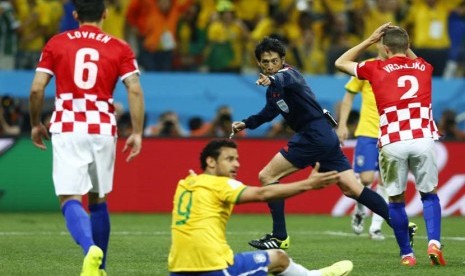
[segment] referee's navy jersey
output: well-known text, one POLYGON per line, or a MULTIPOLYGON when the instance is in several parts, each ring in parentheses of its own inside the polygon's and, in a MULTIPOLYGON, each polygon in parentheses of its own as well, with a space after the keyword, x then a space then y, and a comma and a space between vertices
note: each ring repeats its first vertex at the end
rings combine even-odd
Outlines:
POLYGON ((270 121, 280 114, 284 117, 287 123, 296 133, 288 142, 288 147, 284 148, 281 152, 289 161, 297 167, 302 168, 309 166, 313 166, 317 160, 321 163, 323 171, 334 169, 338 171, 343 171, 351 167, 341 150, 339 141, 335 132, 326 119, 323 114, 322 108, 316 100, 315 94, 311 90, 301 74, 296 70, 286 65, 283 69, 279 70, 276 74, 270 77, 272 84, 267 88, 266 95, 266 104, 264 108, 256 114, 249 117, 243 121, 248 129, 254 129, 266 122, 270 121))
POLYGON ((247 128, 254 129, 266 122, 270 121, 280 114, 283 116, 289 126, 296 132, 300 132, 312 129, 311 125, 316 123, 319 127, 323 127, 322 131, 327 130, 333 131, 323 115, 322 108, 316 100, 315 94, 312 91, 301 74, 296 70, 286 65, 283 69, 279 70, 276 74, 270 77, 272 84, 267 88, 266 95, 266 104, 264 108, 256 114, 251 116, 244 120, 247 128), (319 121, 322 121, 326 124, 321 124, 319 121))

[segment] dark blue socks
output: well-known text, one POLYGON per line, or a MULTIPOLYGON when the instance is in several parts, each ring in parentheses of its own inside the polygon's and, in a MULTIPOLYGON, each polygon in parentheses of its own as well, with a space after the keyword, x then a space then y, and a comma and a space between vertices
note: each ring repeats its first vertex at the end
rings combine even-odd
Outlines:
POLYGON ((271 213, 273 222, 273 230, 272 232, 274 237, 278 239, 283 240, 287 238, 287 234, 286 227, 284 210, 285 206, 285 201, 281 199, 282 200, 274 200, 267 203, 271 213))
POLYGON ((92 233, 95 244, 104 252, 104 256, 100 268, 105 269, 106 264, 107 250, 109 241, 110 231, 110 221, 109 214, 106 202, 97 204, 89 205, 91 225, 92 229, 92 233))
POLYGON ((437 194, 423 194, 421 199, 423 203, 423 214, 427 230, 428 240, 436 240, 440 242, 441 232, 441 208, 437 194))
POLYGON ((401 251, 401 255, 406 255, 412 253, 413 251, 410 245, 408 227, 409 221, 405 209, 405 203, 389 203, 389 213, 391 220, 391 226, 393 229, 396 239, 401 251))
POLYGON ((66 224, 69 231, 71 235, 77 244, 81 246, 83 250, 86 256, 90 246, 95 245, 92 237, 92 233, 90 219, 88 215, 84 209, 80 201, 76 200, 68 200, 62 207, 62 212, 65 218, 66 224))
POLYGON ((379 215, 385 220, 387 224, 391 226, 389 215, 390 215, 388 207, 386 202, 380 195, 369 188, 365 187, 357 200, 357 201, 364 205, 368 208, 375 213, 379 215))

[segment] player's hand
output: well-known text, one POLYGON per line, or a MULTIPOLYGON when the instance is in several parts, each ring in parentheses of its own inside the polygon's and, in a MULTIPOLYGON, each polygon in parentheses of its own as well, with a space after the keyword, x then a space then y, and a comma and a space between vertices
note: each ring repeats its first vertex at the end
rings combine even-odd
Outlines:
POLYGON ((319 172, 320 164, 321 163, 317 162, 316 163, 308 179, 309 189, 320 189, 325 187, 329 185, 330 184, 338 182, 340 176, 338 172, 336 171, 323 172, 321 173, 319 172))
POLYGON ((392 23, 391 22, 387 22, 389 23, 386 23, 377 28, 370 36, 368 39, 368 41, 372 44, 376 43, 379 41, 386 30, 387 28, 392 27, 392 23))
POLYGON ((43 150, 46 150, 46 146, 44 143, 43 139, 50 140, 50 136, 49 135, 46 127, 41 123, 39 125, 35 126, 32 127, 31 132, 31 138, 33 145, 43 150))
POLYGON ((267 76, 262 73, 260 73, 260 77, 259 78, 256 82, 257 85, 266 86, 267 86, 271 85, 271 81, 268 76, 267 76))
POLYGON ((240 121, 236 121, 232 123, 232 134, 238 133, 239 132, 245 129, 246 128, 246 124, 244 122, 240 121))
POLYGON ((339 139, 340 143, 343 147, 344 144, 344 141, 347 140, 349 131, 346 125, 339 124, 338 128, 336 129, 336 133, 339 139))
POLYGON ((134 158, 140 153, 142 146, 142 135, 140 134, 136 134, 132 133, 128 138, 123 149, 123 152, 126 152, 129 148, 130 150, 130 151, 128 156, 126 160, 128 162, 130 161, 134 158))

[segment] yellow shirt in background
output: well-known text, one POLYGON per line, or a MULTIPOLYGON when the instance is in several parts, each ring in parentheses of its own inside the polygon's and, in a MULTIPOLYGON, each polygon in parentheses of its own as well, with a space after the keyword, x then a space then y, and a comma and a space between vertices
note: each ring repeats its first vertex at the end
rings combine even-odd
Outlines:
POLYGON ((49 6, 42 0, 36 2, 36 5, 32 5, 26 0, 17 0, 16 5, 18 18, 21 23, 21 32, 19 44, 18 44, 20 49, 26 51, 41 51, 45 43, 46 31, 48 30, 51 23, 51 18, 49 15, 49 6))
POLYGON ((243 28, 236 22, 230 25, 226 25, 220 20, 216 20, 210 24, 207 30, 207 37, 209 42, 214 43, 222 43, 229 42, 232 48, 234 55, 233 60, 230 62, 229 67, 240 67, 243 62, 243 53, 245 46, 245 34, 243 28))
POLYGON ((102 29, 104 32, 124 40, 124 33, 126 21, 126 12, 129 4, 129 0, 120 0, 119 7, 114 4, 107 4, 107 15, 105 19, 102 24, 102 29))
POLYGON ((359 121, 354 135, 357 137, 362 136, 374 138, 378 138, 379 132, 379 116, 373 91, 369 81, 365 80, 361 80, 355 77, 351 77, 351 78, 346 85, 345 88, 348 92, 356 94, 357 93, 361 93, 362 100, 359 121))
POLYGON ((448 32, 448 17, 451 10, 455 5, 454 1, 443 1, 439 0, 434 8, 432 8, 422 1, 415 2, 410 8, 406 19, 404 23, 413 27, 413 32, 411 36, 412 46, 415 48, 421 48, 442 49, 450 46, 450 42, 448 32))
POLYGON ((239 0, 234 2, 234 5, 237 17, 243 20, 249 21, 253 21, 264 17, 269 15, 268 8, 268 1, 264 0, 239 0))
POLYGON ((223 269, 233 263, 234 254, 226 239, 226 225, 231 215, 234 206, 241 193, 246 189, 245 185, 238 181, 227 177, 222 177, 204 174, 189 176, 179 182, 174 196, 172 218, 172 242, 168 260, 169 272, 184 272, 207 271, 223 269))

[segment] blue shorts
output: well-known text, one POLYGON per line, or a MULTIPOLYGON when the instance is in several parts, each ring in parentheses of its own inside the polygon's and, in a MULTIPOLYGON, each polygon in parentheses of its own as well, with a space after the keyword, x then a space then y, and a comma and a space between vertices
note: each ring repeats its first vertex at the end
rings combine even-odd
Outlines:
POLYGON ((378 139, 369 137, 359 136, 356 143, 354 154, 354 161, 353 159, 354 167, 354 172, 359 173, 367 171, 379 171, 378 157, 379 153, 378 148, 378 139))
POLYGON ((320 162, 320 170, 322 172, 335 170, 340 172, 352 169, 351 165, 341 148, 337 135, 334 133, 314 139, 316 137, 310 137, 304 132, 298 132, 288 142, 287 147, 280 150, 280 153, 291 163, 296 167, 302 169, 310 166, 314 167, 316 162, 320 162))
POLYGON ((261 250, 257 250, 259 251, 254 251, 238 253, 234 255, 234 264, 225 269, 221 270, 205 272, 171 272, 169 276, 214 276, 237 275, 260 276, 268 276, 268 266, 270 262, 268 252, 261 250))

